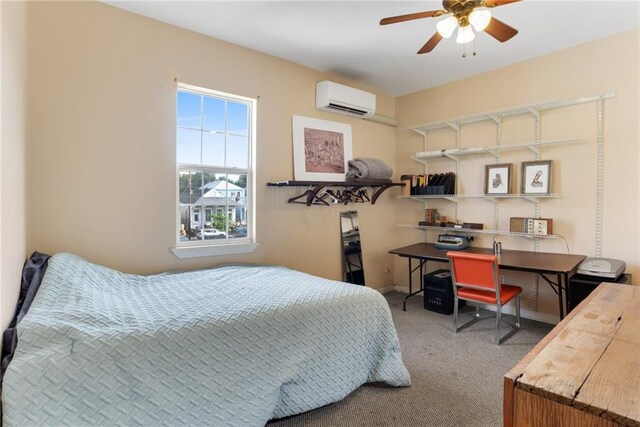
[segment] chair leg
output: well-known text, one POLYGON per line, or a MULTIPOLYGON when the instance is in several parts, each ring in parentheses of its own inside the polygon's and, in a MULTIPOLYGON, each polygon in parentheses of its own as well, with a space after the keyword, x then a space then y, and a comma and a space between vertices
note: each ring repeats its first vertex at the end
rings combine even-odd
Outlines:
POLYGON ((501 304, 497 304, 496 317, 496 345, 500 345, 500 330, 499 330, 501 318, 501 304))
POLYGON ((458 299, 456 296, 454 299, 454 333, 457 333, 458 331, 457 323, 458 317, 458 299))
POLYGON ((468 321, 459 327, 457 322, 458 316, 458 300, 456 297, 454 300, 454 319, 455 333, 456 333, 478 321, 480 318, 480 310, 479 305, 480 304, 476 303, 476 312, 472 319, 468 321))
MULTIPOLYGON (((516 319, 515 326, 509 322, 505 320, 508 325, 513 328, 501 338, 497 334, 497 344, 499 345, 507 339, 516 333, 520 328, 521 323, 520 310, 520 295, 516 295, 515 302, 516 319)), ((497 317, 499 317, 500 312, 500 308, 498 306, 497 317)))

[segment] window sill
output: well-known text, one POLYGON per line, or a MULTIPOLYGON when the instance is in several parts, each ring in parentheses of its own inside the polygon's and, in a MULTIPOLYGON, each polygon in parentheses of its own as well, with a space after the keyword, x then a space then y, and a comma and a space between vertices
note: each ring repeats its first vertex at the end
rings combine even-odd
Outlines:
POLYGON ((235 244, 207 245, 195 246, 187 246, 170 248, 171 252, 178 258, 182 259, 191 258, 213 256, 230 255, 251 253, 254 252, 258 245, 258 243, 237 243, 235 244))

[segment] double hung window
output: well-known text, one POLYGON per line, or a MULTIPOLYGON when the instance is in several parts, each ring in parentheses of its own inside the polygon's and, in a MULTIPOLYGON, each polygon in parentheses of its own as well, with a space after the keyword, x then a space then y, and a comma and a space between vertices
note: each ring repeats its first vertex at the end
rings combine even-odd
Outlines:
POLYGON ((252 99, 182 84, 178 84, 177 94, 177 122, 176 147, 178 201, 177 248, 196 246, 222 246, 243 243, 254 243, 253 164, 256 101, 252 99))

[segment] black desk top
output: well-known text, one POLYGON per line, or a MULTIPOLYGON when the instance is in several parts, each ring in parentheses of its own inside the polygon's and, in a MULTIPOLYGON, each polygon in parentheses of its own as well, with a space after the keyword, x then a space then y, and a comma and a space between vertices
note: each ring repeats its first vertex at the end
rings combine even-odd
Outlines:
MULTIPOLYGON (((525 271, 531 271, 556 274, 571 273, 587 257, 582 255, 511 250, 503 249, 502 253, 498 255, 498 265, 506 269, 525 271)), ((391 250, 389 252, 400 256, 435 261, 448 262, 447 249, 437 249, 433 243, 419 243, 415 244, 391 250)), ((484 254, 493 254, 493 250, 489 248, 485 248, 469 247, 463 251, 484 254)))

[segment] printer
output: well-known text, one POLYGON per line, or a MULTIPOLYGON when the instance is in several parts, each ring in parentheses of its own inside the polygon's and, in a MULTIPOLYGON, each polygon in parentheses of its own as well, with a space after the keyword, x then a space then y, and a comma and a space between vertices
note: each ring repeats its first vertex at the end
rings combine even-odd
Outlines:
POLYGON ((597 279, 616 281, 625 272, 626 266, 625 262, 620 260, 605 258, 586 258, 578 267, 576 273, 582 276, 588 276, 597 279))

